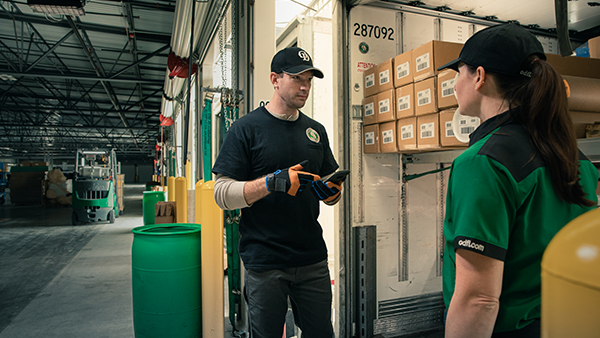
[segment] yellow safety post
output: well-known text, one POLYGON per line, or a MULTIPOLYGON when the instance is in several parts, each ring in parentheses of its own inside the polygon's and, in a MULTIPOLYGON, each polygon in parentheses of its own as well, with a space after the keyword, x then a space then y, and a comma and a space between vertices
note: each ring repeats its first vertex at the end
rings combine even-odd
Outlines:
POLYGON ((224 337, 224 286, 223 239, 223 212, 217 205, 214 199, 214 181, 208 181, 201 185, 201 201, 202 205, 200 214, 201 234, 202 296, 202 328, 204 337, 224 337))
POLYGON ((175 201, 175 194, 176 190, 175 183, 175 177, 171 176, 167 178, 167 183, 168 201, 171 201, 169 202, 175 201))
POLYGON ((185 177, 177 177, 175 180, 175 187, 176 215, 177 223, 188 223, 187 214, 187 209, 188 205, 187 198, 187 183, 185 177))
POLYGON ((541 336, 545 338, 572 337, 584 338, 598 337, 600 330, 599 314, 600 310, 600 209, 595 209, 580 216, 572 221, 556 234, 544 252, 541 265, 542 269, 541 280, 541 336))
POLYGON ((201 220, 202 206, 201 187, 205 181, 201 180, 196 183, 195 188, 195 198, 194 202, 195 202, 194 222, 197 224, 201 224, 201 220))
POLYGON ((187 160, 186 165, 186 170, 187 188, 188 190, 192 190, 194 188, 193 181, 193 170, 192 166, 191 161, 187 160))

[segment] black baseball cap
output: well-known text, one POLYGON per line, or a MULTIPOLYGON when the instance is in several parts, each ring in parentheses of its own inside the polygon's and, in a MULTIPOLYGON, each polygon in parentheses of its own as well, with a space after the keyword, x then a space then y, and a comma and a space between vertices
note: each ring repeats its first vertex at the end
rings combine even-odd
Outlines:
POLYGON ((542 45, 535 36, 519 25, 512 23, 508 23, 486 28, 476 33, 466 41, 460 53, 458 58, 438 68, 437 71, 448 68, 458 70, 458 63, 462 62, 468 65, 476 67, 482 66, 486 71, 501 74, 515 76, 519 74, 530 77, 531 73, 522 68, 522 64, 530 55, 535 54, 541 59, 546 60, 542 45))
POLYGON ((312 70, 315 77, 320 78, 324 78, 323 72, 313 66, 312 58, 310 56, 306 51, 298 47, 288 47, 277 52, 273 58, 271 64, 271 71, 277 73, 284 72, 291 75, 296 75, 308 70, 312 70))

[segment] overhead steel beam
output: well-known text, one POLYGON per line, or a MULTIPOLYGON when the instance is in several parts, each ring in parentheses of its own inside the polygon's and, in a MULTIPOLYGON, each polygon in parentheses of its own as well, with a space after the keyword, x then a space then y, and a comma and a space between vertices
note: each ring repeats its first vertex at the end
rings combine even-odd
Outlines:
POLYGON ((41 56, 28 67, 24 72, 25 73, 29 72, 32 69, 40 62, 46 58, 49 54, 53 53, 55 49, 61 45, 67 39, 74 34, 73 30, 71 30, 56 43, 48 50, 41 56))
MULTIPOLYGON (((14 127, 34 129, 62 129, 66 128, 75 129, 89 129, 92 127, 97 130, 100 129, 125 130, 147 130, 153 127, 159 128, 159 123, 157 123, 153 126, 143 127, 133 127, 111 126, 106 126, 96 125, 92 126, 80 125, 68 125, 64 124, 56 125, 39 125, 27 124, 7 123, 3 123, 2 126, 3 129, 9 129, 10 127, 14 127)), ((7 135, 0 132, 0 137, 7 135)), ((133 139, 134 138, 138 137, 132 135, 133 139)))
POLYGON ((167 44, 154 52, 139 60, 131 64, 115 73, 110 76, 110 79, 113 79, 117 77, 123 73, 140 64, 155 56, 161 52, 165 50, 170 48, 170 45, 167 44))
MULTIPOLYGON (((50 112, 44 112, 44 110, 53 110, 57 111, 61 113, 68 112, 76 112, 107 113, 119 113, 111 109, 103 109, 83 108, 79 109, 75 108, 57 107, 21 106, 23 105, 15 106, 17 105, 2 105, 0 108, 0 113, 4 111, 16 112, 31 113, 36 113, 45 114, 50 112)), ((156 115, 157 119, 160 113, 159 111, 145 110, 140 110, 132 111, 122 110, 121 113, 133 114, 156 115)))
POLYGON ((82 81, 94 81, 111 82, 134 83, 149 84, 160 85, 164 85, 164 80, 155 80, 133 79, 123 79, 98 76, 94 76, 91 74, 78 74, 74 73, 70 74, 42 73, 31 73, 9 72, 2 72, 2 74, 10 75, 16 77, 35 77, 53 79, 68 79, 82 81))
MULTIPOLYGON (((54 22, 48 21, 45 17, 31 14, 16 13, 0 12, 0 19, 20 21, 41 25, 49 25, 53 27, 71 28, 68 22, 58 21, 60 22, 54 22)), ((106 34, 113 34, 122 37, 128 33, 126 29, 97 24, 85 23, 81 23, 79 27, 86 30, 98 32, 106 34)), ((166 43, 170 43, 171 35, 170 33, 143 31, 136 31, 135 33, 138 40, 151 42, 166 43)))

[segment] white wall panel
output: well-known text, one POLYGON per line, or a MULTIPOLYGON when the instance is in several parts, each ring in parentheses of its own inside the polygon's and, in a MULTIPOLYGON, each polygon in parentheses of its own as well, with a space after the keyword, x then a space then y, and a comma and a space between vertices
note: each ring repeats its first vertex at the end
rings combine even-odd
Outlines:
POLYGON ((473 33, 473 25, 469 23, 452 20, 444 19, 440 19, 440 40, 448 42, 463 43, 463 45, 473 33))
POLYGON ((409 13, 403 13, 402 27, 403 35, 403 50, 406 51, 414 49, 430 41, 435 39, 436 35, 435 30, 435 18, 427 16, 409 13))

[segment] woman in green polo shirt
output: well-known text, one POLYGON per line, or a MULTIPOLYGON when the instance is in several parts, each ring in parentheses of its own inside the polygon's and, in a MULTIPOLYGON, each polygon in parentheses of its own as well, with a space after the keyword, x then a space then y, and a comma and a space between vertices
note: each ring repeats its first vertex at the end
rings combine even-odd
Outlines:
POLYGON ((517 24, 504 24, 484 29, 475 34, 465 43, 459 58, 439 68, 450 68, 460 71, 455 86, 461 114, 480 117, 483 123, 470 135, 469 148, 454 161, 449 180, 444 231, 445 239, 443 291, 447 312, 445 337, 540 337, 540 264, 544 250, 555 234, 571 220, 596 206, 595 188, 598 182, 598 170, 577 148, 576 138, 568 110, 565 88, 561 77, 546 60, 542 45, 534 36, 517 24))

